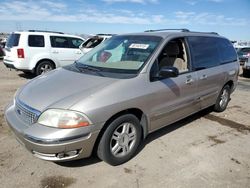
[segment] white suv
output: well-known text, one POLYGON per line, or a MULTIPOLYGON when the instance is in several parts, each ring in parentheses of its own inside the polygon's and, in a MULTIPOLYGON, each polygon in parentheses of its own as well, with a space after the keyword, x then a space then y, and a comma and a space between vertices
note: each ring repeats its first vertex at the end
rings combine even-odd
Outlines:
POLYGON ((60 32, 41 31, 33 30, 26 31, 16 32, 11 33, 6 44, 5 51, 6 55, 4 58, 4 64, 9 68, 13 68, 25 72, 31 72, 39 75, 43 73, 51 70, 58 67, 67 65, 71 64, 76 60, 80 58, 83 54, 79 48, 80 44, 84 42, 83 38, 77 36, 65 34, 60 32))

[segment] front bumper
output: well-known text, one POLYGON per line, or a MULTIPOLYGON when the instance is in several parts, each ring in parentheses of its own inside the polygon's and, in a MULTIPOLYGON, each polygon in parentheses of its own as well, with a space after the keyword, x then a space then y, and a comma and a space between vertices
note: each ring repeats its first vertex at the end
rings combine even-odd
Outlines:
MULTIPOLYGON (((91 156, 94 145, 98 135, 100 131, 89 127, 84 127, 76 129, 60 129, 47 127, 36 123, 32 125, 28 125, 23 122, 17 115, 14 108, 16 107, 12 104, 6 108, 5 113, 5 118, 8 124, 15 134, 18 141, 29 151, 35 156, 42 159, 50 161, 65 161, 74 160, 91 156), (40 134, 42 136, 37 136, 40 134)), ((93 124, 92 127, 96 127, 93 124)))

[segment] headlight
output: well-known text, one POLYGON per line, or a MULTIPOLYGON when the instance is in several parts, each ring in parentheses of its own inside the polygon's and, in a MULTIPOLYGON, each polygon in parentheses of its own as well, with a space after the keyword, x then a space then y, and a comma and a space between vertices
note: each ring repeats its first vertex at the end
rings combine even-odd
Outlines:
POLYGON ((83 114, 79 112, 67 110, 57 109, 48 109, 41 114, 38 120, 38 123, 43 125, 58 128, 75 128, 87 126, 91 124, 90 120, 83 114))

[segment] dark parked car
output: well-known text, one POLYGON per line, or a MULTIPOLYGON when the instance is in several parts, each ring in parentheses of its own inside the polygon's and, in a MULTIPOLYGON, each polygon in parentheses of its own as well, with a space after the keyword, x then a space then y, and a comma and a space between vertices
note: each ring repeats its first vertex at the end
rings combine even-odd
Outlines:
POLYGON ((5 44, 0 44, 0 58, 1 58, 5 55, 4 48, 5 44))
POLYGON ((239 59, 239 61, 241 65, 244 65, 245 61, 246 63, 248 59, 249 56, 250 58, 250 47, 244 47, 242 48, 238 48, 237 52, 239 59))

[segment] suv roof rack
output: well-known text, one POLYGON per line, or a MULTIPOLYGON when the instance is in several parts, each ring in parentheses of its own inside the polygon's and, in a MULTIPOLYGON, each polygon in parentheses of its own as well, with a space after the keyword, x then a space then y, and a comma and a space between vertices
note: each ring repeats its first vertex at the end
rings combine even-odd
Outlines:
POLYGON ((185 32, 200 33, 204 33, 211 34, 220 35, 216 32, 205 32, 191 31, 189 29, 183 28, 181 29, 163 29, 151 30, 147 30, 144 32, 152 32, 167 31, 176 31, 185 32))
POLYGON ((63 32, 50 31, 46 30, 27 30, 30 32, 44 32, 51 33, 64 34, 63 32))
POLYGON ((163 29, 151 30, 147 30, 144 32, 153 32, 166 31, 178 31, 185 32, 189 32, 189 30, 185 28, 181 28, 183 29, 163 29))

